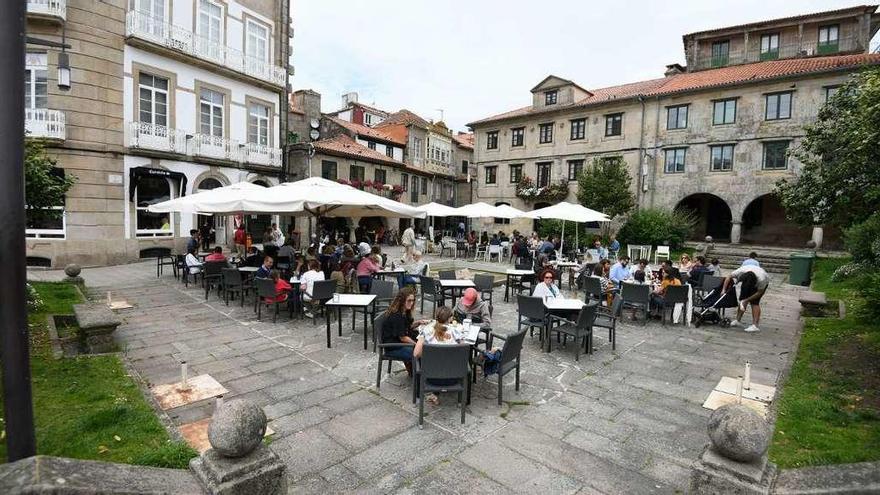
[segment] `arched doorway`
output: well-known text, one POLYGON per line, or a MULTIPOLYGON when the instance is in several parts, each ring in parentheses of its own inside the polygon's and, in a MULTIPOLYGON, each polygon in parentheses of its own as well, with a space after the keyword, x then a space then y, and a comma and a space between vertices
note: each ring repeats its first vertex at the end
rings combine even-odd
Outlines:
POLYGON ((754 199, 745 209, 742 218, 742 243, 794 247, 803 247, 807 241, 811 239, 813 229, 801 227, 788 220, 785 215, 785 209, 775 194, 767 194, 754 199))
MULTIPOLYGON (((226 244, 226 217, 221 215, 211 215, 209 216, 197 215, 198 228, 202 231, 206 231, 210 233, 209 242, 212 244, 226 244)), ((201 192, 218 188, 224 186, 221 182, 215 178, 209 177, 204 179, 197 185, 195 193, 201 192)))
POLYGON ((709 193, 700 193, 687 196, 676 205, 675 209, 689 211, 695 215, 697 222, 690 240, 703 240, 707 235, 712 236, 715 241, 726 242, 730 241, 732 218, 731 210, 723 199, 709 193))
MULTIPOLYGON (((256 215, 249 215, 246 225, 247 234, 251 235, 253 242, 262 244, 265 231, 271 227, 272 219, 272 215, 265 215, 260 214, 256 215)), ((260 186, 267 187, 267 188, 272 186, 264 180, 257 180, 252 182, 260 186)))
MULTIPOLYGON (((550 203, 541 202, 534 205, 533 210, 537 210, 543 208, 551 206, 550 203)), ((532 228, 533 232, 539 232, 539 226, 542 220, 538 219, 534 219, 532 228)))

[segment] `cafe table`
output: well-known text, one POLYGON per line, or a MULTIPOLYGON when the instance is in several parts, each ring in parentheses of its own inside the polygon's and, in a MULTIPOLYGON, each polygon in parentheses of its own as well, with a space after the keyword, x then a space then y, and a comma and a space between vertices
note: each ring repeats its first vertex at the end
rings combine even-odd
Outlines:
POLYGON ((452 300, 452 306, 455 306, 456 291, 460 294, 465 288, 475 288, 476 286, 472 280, 447 280, 441 279, 438 281, 441 288, 441 298, 444 300, 440 302, 445 305, 445 294, 447 290, 450 292, 450 296, 452 300))
POLYGON ((505 303, 509 301, 509 292, 510 286, 514 283, 518 283, 521 278, 526 275, 534 274, 534 270, 520 269, 506 269, 506 278, 504 299, 505 303))
POLYGON ((385 276, 391 276, 395 280, 405 273, 405 270, 401 268, 396 268, 394 269, 383 269, 378 271, 373 274, 374 277, 378 279, 385 280, 385 276))
MULTIPOLYGON (((546 297, 544 301, 545 312, 548 314, 552 312, 567 312, 580 311, 585 305, 584 301, 578 299, 560 298, 562 297, 552 298, 546 297)), ((547 347, 546 351, 550 353, 551 347, 549 325, 546 328, 546 339, 547 347)))
MULTIPOLYGON (((331 348, 330 309, 337 308, 338 331, 338 335, 342 336, 342 327, 341 320, 342 308, 362 308, 364 313, 363 320, 364 327, 363 338, 363 349, 367 350, 367 339, 368 313, 373 314, 375 309, 374 303, 377 296, 366 294, 334 294, 332 298, 326 301, 325 306, 327 347, 331 348), (372 311, 369 309, 372 305, 372 311)), ((353 310, 352 315, 352 330, 355 331, 355 313, 353 310)))

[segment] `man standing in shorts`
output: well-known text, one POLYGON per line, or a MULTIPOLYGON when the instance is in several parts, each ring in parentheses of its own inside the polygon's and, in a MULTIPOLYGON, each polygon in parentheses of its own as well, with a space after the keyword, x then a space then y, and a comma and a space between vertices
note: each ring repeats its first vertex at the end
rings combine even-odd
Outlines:
POLYGON ((760 332, 758 326, 761 314, 760 301, 769 284, 769 276, 766 271, 759 266, 745 264, 729 274, 724 280, 722 287, 722 294, 740 282, 740 301, 737 311, 737 318, 731 322, 731 326, 740 326, 742 317, 745 312, 747 306, 751 305, 753 323, 744 329, 747 332, 760 332))

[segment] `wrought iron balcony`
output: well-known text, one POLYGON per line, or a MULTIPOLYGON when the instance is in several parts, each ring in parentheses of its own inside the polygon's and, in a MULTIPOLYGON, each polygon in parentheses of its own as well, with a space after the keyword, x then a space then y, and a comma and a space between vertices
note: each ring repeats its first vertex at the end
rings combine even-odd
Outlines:
POLYGON ((52 139, 57 140, 63 140, 66 138, 65 115, 63 112, 56 110, 25 108, 25 128, 27 137, 52 139))
POLYGON ((66 0, 27 0, 27 13, 38 16, 50 18, 56 18, 62 21, 66 20, 66 0))
POLYGON ((696 59, 696 66, 699 70, 771 60, 833 55, 840 53, 849 53, 865 51, 866 47, 859 37, 843 37, 833 41, 822 43, 805 40, 801 43, 785 43, 775 47, 771 50, 762 51, 755 46, 747 50, 739 49, 732 49, 727 53, 711 55, 711 44, 707 43, 700 46, 700 50, 705 53, 696 59))
POLYGON ((287 81, 286 69, 259 58, 247 56, 243 52, 196 34, 188 30, 138 11, 130 11, 127 15, 126 36, 139 38, 231 69, 275 85, 284 86, 287 81))
POLYGON ((242 144, 235 140, 204 134, 194 134, 188 135, 182 130, 151 124, 132 121, 129 125, 129 148, 164 152, 211 159, 275 167, 281 167, 281 150, 252 143, 242 144))

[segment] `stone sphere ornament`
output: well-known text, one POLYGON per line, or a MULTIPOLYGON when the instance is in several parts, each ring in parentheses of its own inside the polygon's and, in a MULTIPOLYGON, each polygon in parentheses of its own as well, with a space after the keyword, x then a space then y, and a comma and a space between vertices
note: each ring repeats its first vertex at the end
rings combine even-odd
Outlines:
POLYGON ((72 263, 67 265, 64 269, 65 274, 70 278, 74 278, 79 276, 81 272, 81 267, 76 264, 72 263))
POLYGON ((267 419, 263 409, 248 400, 234 400, 225 403, 215 412, 208 428, 208 439, 212 447, 221 455, 234 458, 242 457, 251 453, 260 445, 265 434, 267 426, 267 419))
POLYGON ((713 242, 713 237, 708 235, 705 238, 705 242, 709 244, 712 244, 713 242))
POLYGON ((711 414, 708 423, 708 433, 714 449, 722 455, 730 459, 741 462, 751 462, 761 458, 768 448, 771 437, 770 425, 758 412, 742 404, 728 404, 717 409, 711 414))

